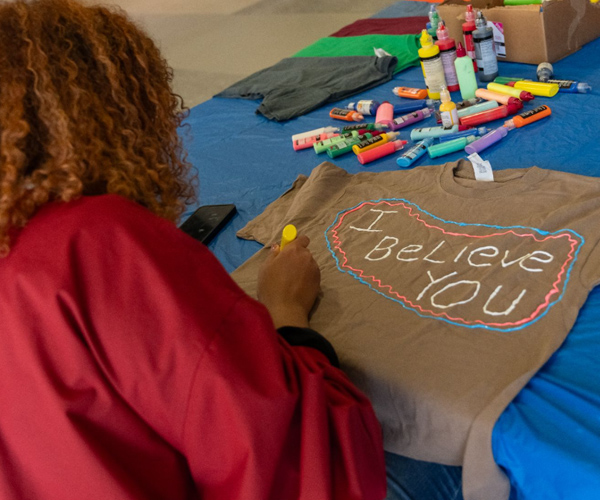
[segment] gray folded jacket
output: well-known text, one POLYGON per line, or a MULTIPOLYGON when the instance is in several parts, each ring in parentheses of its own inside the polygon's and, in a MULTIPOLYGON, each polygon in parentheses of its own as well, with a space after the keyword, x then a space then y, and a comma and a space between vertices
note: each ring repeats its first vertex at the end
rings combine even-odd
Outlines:
POLYGON ((254 99, 264 99, 256 111, 269 119, 277 121, 285 121, 307 113, 329 102, 337 101, 369 89, 391 80, 398 61, 396 57, 354 56, 342 57, 297 57, 284 59, 273 66, 257 72, 225 89, 214 97, 254 99))

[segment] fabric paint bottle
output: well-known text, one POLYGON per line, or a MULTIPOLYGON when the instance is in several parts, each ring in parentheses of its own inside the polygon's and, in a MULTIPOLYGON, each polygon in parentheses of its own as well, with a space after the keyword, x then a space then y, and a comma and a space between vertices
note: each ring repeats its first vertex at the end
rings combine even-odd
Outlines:
POLYGON ((406 168, 410 166, 419 158, 424 155, 427 150, 427 148, 433 144, 433 138, 425 138, 407 151, 404 154, 397 158, 396 162, 399 167, 406 168))
POLYGON ((538 106, 538 107, 520 114, 504 122, 504 126, 511 130, 515 128, 519 128, 534 122, 542 119, 551 115, 551 110, 547 105, 538 106))
POLYGON ((329 116, 332 118, 347 121, 361 121, 365 118, 363 115, 355 111, 347 109, 339 108, 334 108, 329 112, 329 116))
POLYGON ((476 30, 475 19, 475 14, 473 10, 473 7, 470 3, 466 8, 465 17, 465 21, 462 26, 464 45, 466 53, 471 60, 473 66, 474 72, 477 72, 478 70, 476 62, 476 57, 475 46, 474 46, 472 33, 476 30))
POLYGON ((488 133, 490 131, 486 127, 482 126, 477 128, 470 128, 463 131, 448 135, 439 137, 437 142, 445 142, 456 139, 456 138, 465 137, 472 135, 480 137, 488 133))
POLYGON ((546 82, 553 77, 553 67, 551 63, 547 62, 543 62, 538 65, 536 72, 537 77, 538 81, 542 82, 546 82))
POLYGON ((372 100, 361 100, 357 102, 352 102, 345 106, 348 109, 353 110, 363 115, 369 115, 371 116, 375 114, 380 104, 376 101, 372 100))
POLYGON ((386 143, 398 139, 399 133, 397 132, 388 132, 377 136, 369 138, 362 141, 352 146, 352 151, 357 155, 364 152, 377 147, 386 143))
POLYGON ((509 83, 508 85, 522 91, 527 91, 535 96, 552 97, 558 93, 559 89, 558 84, 553 83, 537 82, 525 80, 521 80, 513 83, 509 83))
POLYGON ((457 109, 458 110, 473 106, 474 105, 482 103, 485 99, 478 97, 476 92, 476 97, 460 101, 456 103, 457 109))
POLYGON ((359 135, 359 131, 352 131, 332 137, 318 141, 313 144, 313 148, 316 154, 320 154, 324 152, 332 145, 338 142, 357 137, 359 135))
MULTIPOLYGON (((498 101, 492 100, 484 100, 483 102, 457 111, 457 116, 458 114, 459 119, 464 117, 492 109, 498 107, 499 105, 498 101)), ((519 100, 512 98, 515 101, 519 101, 519 100)), ((512 100, 508 102, 513 102, 512 100)))
POLYGON ((424 109, 416 111, 399 117, 393 120, 390 127, 392 131, 394 131, 423 120, 431 116, 432 112, 430 108, 424 108, 424 109))
POLYGON ((433 107, 436 101, 429 99, 425 99, 423 100, 419 100, 406 103, 396 104, 393 107, 394 111, 394 115, 406 113, 422 109, 426 107, 433 107))
POLYGON ((494 130, 481 137, 465 147, 465 152, 469 154, 479 153, 496 143, 503 139, 507 134, 509 130, 507 127, 502 126, 494 130))
POLYGON ((449 154, 463 149, 469 144, 477 140, 476 136, 471 135, 471 136, 464 137, 456 139, 446 142, 430 146, 427 149, 430 157, 433 158, 449 154))
POLYGON ((293 150, 297 151, 310 148, 317 142, 339 136, 339 133, 324 133, 308 137, 307 137, 293 141, 293 150))
POLYGON ((517 98, 521 100, 527 102, 535 99, 532 93, 522 90, 514 88, 508 85, 499 84, 499 83, 492 82, 487 84, 487 89, 492 91, 506 94, 517 98))
POLYGON ((556 80, 550 79, 547 83, 556 83, 559 87, 559 92, 576 93, 587 93, 591 91, 592 87, 588 83, 569 80, 556 80))
POLYGON ((510 102, 514 102, 517 98, 509 95, 491 91, 491 90, 481 88, 476 90, 476 96, 485 100, 492 100, 497 102, 501 104, 509 104, 510 102))
POLYGON ((403 148, 407 141, 401 140, 395 140, 366 151, 357 155, 357 158, 360 163, 364 165, 373 161, 391 154, 403 148))
POLYGON ((324 133, 338 132, 341 130, 337 127, 333 127, 329 126, 327 127, 323 127, 316 129, 292 135, 292 141, 303 139, 324 133))
POLYGON ((421 140, 426 138, 430 138, 434 139, 442 137, 442 136, 454 134, 472 127, 469 126, 455 125, 447 130, 440 126, 436 127, 416 128, 411 130, 410 135, 410 139, 413 141, 421 140))
POLYGON ((389 127, 390 127, 394 117, 394 108, 392 104, 387 101, 383 101, 380 105, 377 110, 375 119, 375 123, 389 127))
POLYGON ((373 137, 370 133, 366 133, 366 134, 353 137, 337 142, 329 147, 326 151, 327 155, 331 158, 334 158, 351 152, 353 146, 373 137))
POLYGON ((450 92, 459 91, 459 84, 454 63, 457 57, 456 45, 454 39, 450 38, 447 30, 443 21, 440 20, 437 31, 437 36, 438 40, 434 43, 439 47, 447 87, 450 92))
POLYGON ((500 105, 495 108, 460 118, 461 125, 469 127, 473 127, 511 115, 522 109, 522 104, 520 100, 517 104, 500 105))
POLYGON ((421 47, 418 52, 421 62, 421 66, 425 81, 428 90, 428 94, 431 99, 439 99, 441 89, 446 86, 446 83, 439 47, 434 45, 432 37, 427 32, 427 30, 422 30, 420 41, 421 47))
POLYGON ((414 88, 410 87, 406 87, 400 86, 402 87, 395 87, 391 90, 396 96, 401 97, 413 99, 420 99, 418 100, 426 99, 428 93, 426 89, 414 88))
POLYGON ((461 96, 464 101, 475 97, 475 93, 478 87, 472 60, 467 54, 461 43, 459 41, 457 48, 457 57, 454 63, 459 84, 461 96))
POLYGON ((441 117, 442 125, 446 129, 450 128, 455 125, 459 124, 459 117, 458 117, 456 105, 451 101, 451 97, 448 89, 445 86, 440 93, 441 103, 439 109, 441 117))
POLYGON ((473 40, 475 47, 477 67, 478 67, 478 77, 481 82, 493 81, 498 75, 498 66, 493 37, 493 32, 492 28, 487 26, 487 22, 482 12, 478 10, 475 24, 477 28, 473 33, 473 40))
POLYGON ((428 28, 427 30, 430 35, 434 41, 437 40, 437 31, 440 20, 441 20, 439 14, 435 5, 431 5, 430 10, 428 14, 429 19, 428 28))

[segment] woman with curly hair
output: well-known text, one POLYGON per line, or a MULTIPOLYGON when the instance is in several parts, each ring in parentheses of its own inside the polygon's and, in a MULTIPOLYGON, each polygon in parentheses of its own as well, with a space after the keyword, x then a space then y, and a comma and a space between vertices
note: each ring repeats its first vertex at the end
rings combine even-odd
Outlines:
POLYGON ((119 10, 84 6, 72 0, 20 0, 0 3, 0 402, 0 499, 215 499, 282 500, 377 499, 385 497, 385 474, 379 426, 369 403, 337 367, 335 352, 326 340, 308 327, 308 314, 319 290, 319 271, 302 235, 283 249, 274 248, 261 272, 258 303, 242 292, 206 248, 179 230, 174 223, 194 196, 190 170, 177 131, 185 115, 182 100, 171 91, 172 73, 152 41, 119 10))

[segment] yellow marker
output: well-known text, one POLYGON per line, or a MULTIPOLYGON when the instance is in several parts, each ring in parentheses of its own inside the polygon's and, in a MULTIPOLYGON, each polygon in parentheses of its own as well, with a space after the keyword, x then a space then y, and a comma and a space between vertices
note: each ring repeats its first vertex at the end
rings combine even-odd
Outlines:
POLYGON ((529 81, 518 81, 514 83, 514 88, 522 90, 529 92, 535 96, 552 97, 558 93, 559 89, 558 84, 554 83, 549 83, 529 81))
POLYGON ((282 237, 280 247, 280 251, 289 243, 295 240, 297 236, 297 230, 295 226, 291 224, 285 226, 282 232, 282 237))

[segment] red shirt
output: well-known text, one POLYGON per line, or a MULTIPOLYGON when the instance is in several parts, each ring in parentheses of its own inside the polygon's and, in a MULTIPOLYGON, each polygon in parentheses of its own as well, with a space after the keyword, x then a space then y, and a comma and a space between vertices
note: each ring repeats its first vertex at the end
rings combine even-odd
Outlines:
POLYGON ((106 195, 45 206, 16 237, 10 255, 0 261, 0 499, 56 500, 169 499, 275 500, 382 499, 385 495, 385 472, 380 429, 368 400, 317 349, 290 346, 278 335, 265 308, 244 294, 205 247, 180 231, 173 224, 118 196, 106 195))

